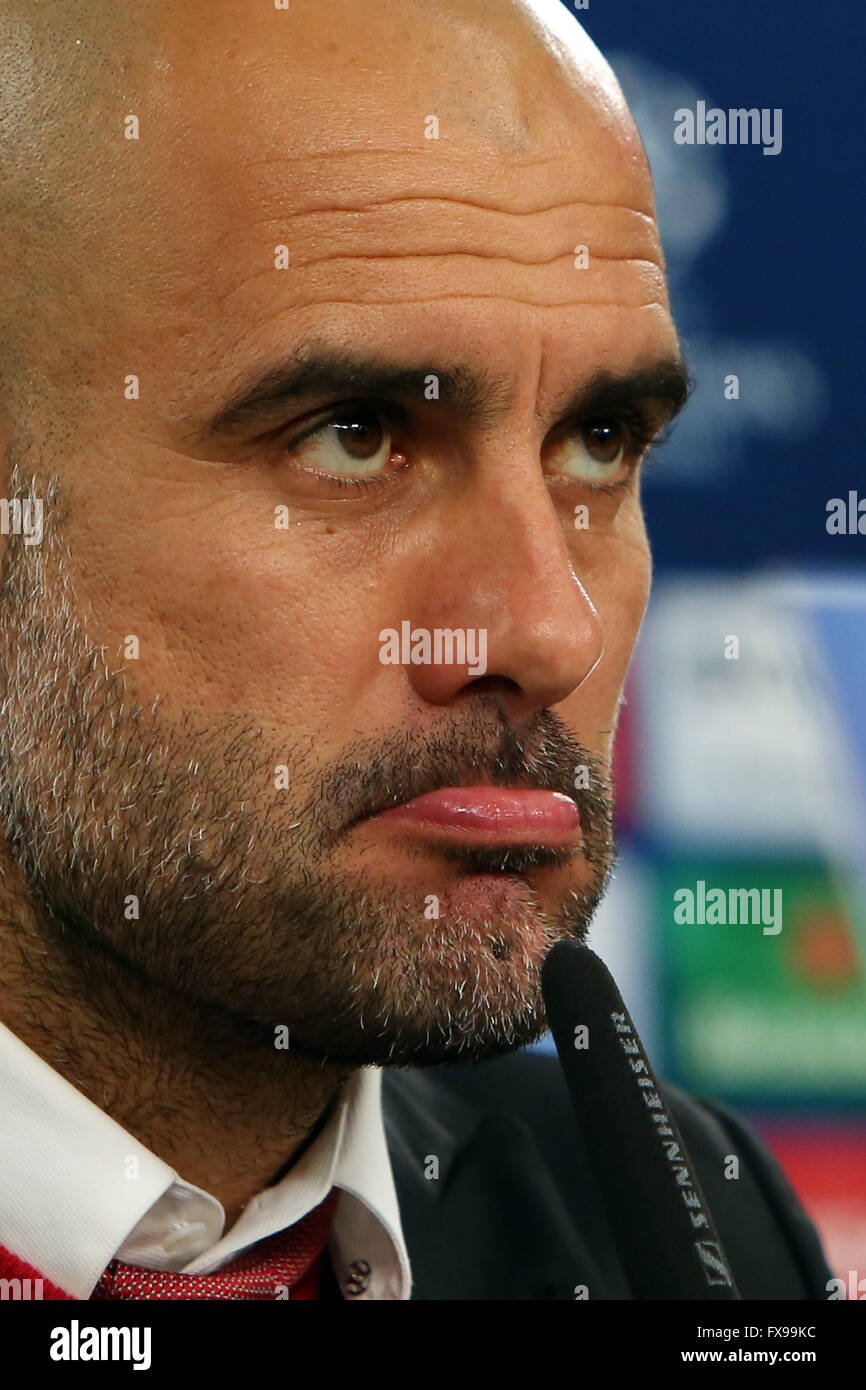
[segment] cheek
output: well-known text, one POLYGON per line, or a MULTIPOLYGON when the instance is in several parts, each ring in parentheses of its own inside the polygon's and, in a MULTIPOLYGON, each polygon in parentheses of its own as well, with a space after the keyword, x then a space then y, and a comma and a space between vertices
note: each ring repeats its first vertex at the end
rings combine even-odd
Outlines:
POLYGON ((130 633, 139 637, 139 659, 124 663, 138 702, 148 704, 160 693, 167 714, 199 711, 208 718, 235 714, 287 738, 307 734, 332 740, 346 730, 354 733, 366 720, 362 694, 380 675, 378 633, 392 615, 378 611, 391 589, 382 555, 365 558, 362 545, 349 548, 323 523, 312 521, 297 529, 276 530, 272 511, 262 506, 219 505, 204 512, 179 502, 174 516, 160 515, 144 526, 113 533, 111 544, 91 553, 84 537, 72 547, 79 567, 76 583, 87 600, 90 639, 116 653, 130 633), (99 592, 87 588, 87 573, 99 573, 99 592))

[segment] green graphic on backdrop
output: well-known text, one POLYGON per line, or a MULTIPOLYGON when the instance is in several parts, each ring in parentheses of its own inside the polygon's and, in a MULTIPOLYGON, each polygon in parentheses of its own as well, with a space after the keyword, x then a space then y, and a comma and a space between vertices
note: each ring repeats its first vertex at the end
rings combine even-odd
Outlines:
POLYGON ((668 1036, 673 1073, 688 1087, 756 1099, 852 1101, 866 1097, 866 972, 841 885, 834 881, 824 863, 790 865, 772 861, 701 860, 666 864, 659 877, 659 915, 668 1000, 672 1010, 668 1036))

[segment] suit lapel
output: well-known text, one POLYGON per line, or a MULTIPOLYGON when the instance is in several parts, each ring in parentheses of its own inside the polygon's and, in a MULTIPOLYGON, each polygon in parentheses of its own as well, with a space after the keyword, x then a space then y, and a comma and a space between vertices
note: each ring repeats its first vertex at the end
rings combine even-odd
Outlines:
POLYGON ((574 1299, 583 1285, 591 1298, 623 1296, 609 1291, 573 1217, 563 1202, 527 1127, 503 1114, 478 1115, 475 1109, 442 1092, 419 1073, 386 1074, 383 1090, 386 1131, 405 1238, 413 1275, 412 1299, 478 1300, 483 1299, 574 1299))

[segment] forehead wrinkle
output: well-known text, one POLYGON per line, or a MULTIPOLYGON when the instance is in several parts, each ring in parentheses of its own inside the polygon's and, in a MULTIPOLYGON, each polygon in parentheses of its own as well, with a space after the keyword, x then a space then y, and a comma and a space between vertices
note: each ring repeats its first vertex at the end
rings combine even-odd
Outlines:
MULTIPOLYGON (((496 201, 486 201, 479 195, 465 196, 455 193, 428 192, 428 184, 392 195, 380 193, 372 188, 366 196, 355 190, 353 195, 362 197, 360 202, 335 202, 333 192, 328 193, 331 207, 317 204, 292 211, 297 216, 323 211, 362 213, 377 205, 388 207, 411 201, 444 202, 471 206, 509 216, 517 216, 554 211, 567 206, 578 208, 609 209, 626 212, 656 226, 654 206, 638 207, 631 201, 620 202, 606 197, 595 198, 572 196, 552 202, 542 202, 520 207, 507 207, 496 201)), ((244 166, 244 175, 254 175, 258 169, 275 164, 284 165, 298 164, 305 166, 310 162, 307 156, 292 157, 279 154, 267 159, 247 161, 244 166)), ((357 183, 357 162, 365 155, 392 155, 390 150, 372 151, 367 147, 353 152, 347 157, 352 167, 353 182, 357 183)), ((454 162, 461 171, 477 176, 477 167, 462 158, 454 162)), ((424 157, 416 150, 411 153, 414 173, 424 157)), ((343 156, 324 154, 318 157, 332 164, 343 156)), ((303 181, 295 180, 292 191, 299 193, 305 188, 303 181)), ((562 172, 562 154, 543 163, 555 163, 562 172)), ((311 190, 317 190, 321 185, 321 178, 310 179, 311 190)), ((392 176, 395 172, 392 163, 387 172, 392 176)))
MULTIPOLYGON (((384 251, 367 253, 354 252, 326 254, 295 261, 296 267, 301 268, 339 261, 358 261, 431 260, 441 257, 470 259, 531 267, 545 267, 553 265, 560 261, 573 258, 573 248, 559 252, 550 257, 526 259, 495 252, 472 251, 458 245, 427 252, 417 250, 388 252, 384 251)), ((630 256, 606 256, 590 251, 591 260, 623 265, 649 266, 656 270, 663 270, 661 262, 646 257, 630 256)))
MULTIPOLYGON (((345 296, 326 292, 322 295, 307 293, 277 306, 270 312, 256 313, 255 322, 250 324, 249 334, 257 334, 282 317, 295 316, 304 312, 334 305, 370 308, 389 308, 439 302, 454 299, 471 301, 476 300, 500 300, 533 307, 593 307, 609 302, 625 308, 641 307, 624 301, 610 301, 581 299, 557 301, 534 300, 524 296, 497 291, 491 293, 469 289, 460 291, 429 292, 416 295, 406 294, 399 291, 386 297, 380 291, 371 291, 366 297, 359 289, 345 296)), ((257 272, 227 292, 219 301, 221 312, 231 297, 249 292, 250 287, 268 278, 272 273, 268 268, 257 272)), ((357 259, 383 260, 404 259, 400 257, 361 257, 357 259)), ((245 339, 234 334, 232 341, 242 345, 245 339)), ((432 255, 417 257, 422 260, 437 259, 432 255)), ((324 262, 329 263, 339 258, 323 257, 324 262)), ((466 259, 492 260, 491 256, 466 259)), ((411 253, 405 260, 416 259, 411 253)))
MULTIPOLYGON (((649 300, 638 304, 619 300, 589 300, 539 301, 502 293, 488 294, 468 291, 432 294, 416 297, 397 297, 389 300, 379 299, 361 300, 356 297, 348 298, 326 298, 299 302, 291 306, 291 311, 324 305, 379 307, 386 308, 456 300, 500 300, 535 309, 585 308, 591 310, 598 308, 612 308, 627 311, 656 308, 667 309, 665 300, 649 300)), ((278 313, 285 314, 287 310, 285 306, 278 313)))
MULTIPOLYGON (((292 155, 280 151, 270 155, 257 155, 239 146, 216 172, 224 175, 234 170, 265 195, 274 186, 273 167, 286 168, 293 197, 318 198, 328 173, 334 180, 325 196, 335 210, 362 212, 371 204, 390 205, 413 199, 464 203, 508 215, 547 212, 565 206, 580 208, 609 208, 624 211, 655 225, 655 211, 649 170, 614 158, 592 171, 592 182, 599 194, 593 197, 587 187, 587 161, 591 158, 598 163, 599 149, 596 141, 581 152, 575 139, 566 158, 561 151, 518 167, 513 161, 492 160, 489 148, 480 147, 452 156, 411 149, 357 147, 347 151, 292 155), (608 171, 629 178, 631 195, 621 201, 622 181, 604 178, 608 171), (479 190, 479 166, 487 173, 491 184, 487 194, 479 190), (553 166, 560 196, 550 202, 551 179, 549 166, 553 166), (502 201, 499 190, 505 190, 509 206, 502 201), (373 160, 373 170, 363 167, 373 160)), ((298 212, 319 210, 317 201, 298 212)), ((209 158, 210 151, 205 145, 201 151, 202 160, 209 158)))
MULTIPOLYGON (((469 288, 453 291, 429 291, 416 295, 409 295, 397 288, 393 294, 383 294, 381 285, 367 289, 355 287, 349 295, 332 294, 329 285, 320 296, 310 286, 300 287, 297 297, 277 307, 271 314, 258 315, 250 330, 253 334, 279 317, 322 306, 345 305, 368 308, 405 306, 461 299, 468 301, 500 300, 537 308, 584 308, 588 310, 604 307, 631 309, 657 307, 667 310, 667 291, 663 267, 653 262, 644 262, 654 274, 652 278, 661 281, 662 289, 660 296, 647 299, 606 297, 602 287, 595 296, 585 294, 571 298, 538 298, 499 290, 489 291, 469 288)), ((223 313, 231 298, 241 294, 249 294, 251 287, 270 278, 274 273, 268 267, 247 277, 241 285, 235 285, 218 298, 216 305, 223 313)), ((648 278, 639 271, 636 276, 639 288, 648 278)), ((469 256, 463 259, 483 262, 490 258, 469 256)), ((588 276, 588 271, 575 272, 575 279, 588 276)))
MULTIPOLYGON (((562 213, 571 208, 601 212, 625 213, 641 222, 645 228, 657 233, 657 223, 653 214, 644 212, 629 203, 617 203, 604 200, 568 199, 538 206, 521 208, 505 207, 500 204, 486 202, 479 196, 464 197, 446 194, 433 194, 419 191, 391 196, 372 196, 359 203, 336 202, 330 194, 327 203, 303 207, 292 207, 288 214, 293 220, 308 217, 325 217, 335 215, 349 215, 364 216, 382 209, 389 210, 407 204, 416 204, 423 208, 430 204, 442 203, 459 208, 468 207, 481 213, 491 213, 503 218, 542 217, 550 213, 562 213)), ((280 213, 271 218, 258 218, 252 225, 278 220, 280 213)))
MULTIPOLYGON (((567 271, 578 243, 589 248, 590 267, 579 271, 582 295, 567 301, 556 291, 554 303, 618 301, 618 294, 604 294, 605 283, 596 273, 605 266, 618 271, 618 278, 633 272, 635 286, 665 274, 664 259, 655 224, 634 213, 626 231, 608 225, 606 204, 593 209, 593 216, 577 227, 569 222, 570 204, 556 204, 544 214, 515 213, 499 222, 500 214, 481 209, 481 220, 432 217, 426 199, 401 199, 409 215, 404 222, 376 203, 356 213, 336 209, 257 218, 250 228, 250 244, 256 246, 256 230, 288 244, 294 269, 309 274, 312 283, 291 286, 315 303, 316 275, 328 267, 343 266, 350 276, 353 265, 369 268, 371 283, 351 285, 360 303, 376 302, 376 284, 388 265, 404 265, 409 274, 413 263, 432 265, 450 258, 455 266, 507 265, 545 272, 567 271), (546 248, 555 247, 551 254, 523 255, 524 248, 546 248), (538 226, 538 217, 546 218, 547 227, 538 226)), ((235 296, 249 294, 252 287, 272 278, 272 265, 260 260, 257 268, 249 274, 237 266, 235 282, 226 291, 212 286, 216 302, 224 310, 235 296)), ((477 204, 446 199, 438 200, 447 207, 477 209, 477 204)), ((486 285, 468 283, 459 293, 484 295, 486 285)), ((382 302, 394 302, 386 287, 382 302)), ((539 304, 551 301, 549 295, 535 298, 539 304)), ((615 213, 614 222, 622 221, 622 212, 615 213)))
MULTIPOLYGON (((410 238, 413 249, 405 254, 428 254, 418 249, 419 237, 428 243, 440 237, 455 237, 455 243, 441 246, 442 253, 497 254, 496 246, 521 246, 524 240, 562 242, 563 249, 546 258, 547 262, 572 252, 575 241, 585 242, 596 259, 653 259, 644 252, 662 253, 655 222, 639 219, 636 226, 617 209, 612 216, 613 226, 606 225, 609 205, 596 204, 582 222, 570 219, 572 204, 556 205, 542 211, 515 212, 489 208, 471 200, 413 198, 371 203, 362 208, 325 207, 259 217, 249 224, 250 230, 290 228, 297 239, 364 240, 410 238), (455 210, 461 219, 456 226, 437 209, 431 218, 430 202, 455 210), (394 217, 393 210, 398 202, 405 215, 394 217), (478 216, 462 217, 465 208, 478 216)), ((525 264, 547 263, 542 258, 532 257, 525 264)))

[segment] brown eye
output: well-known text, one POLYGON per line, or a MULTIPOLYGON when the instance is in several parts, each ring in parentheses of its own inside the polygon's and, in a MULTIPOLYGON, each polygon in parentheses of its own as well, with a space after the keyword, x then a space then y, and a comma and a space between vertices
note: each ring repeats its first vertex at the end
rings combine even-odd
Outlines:
POLYGON ((624 423, 615 421, 601 421, 579 425, 567 433, 555 447, 552 471, 567 478, 592 484, 601 484, 621 481, 626 475, 629 447, 628 429, 624 423))
POLYGON ((346 407, 322 418, 299 438, 285 445, 285 451, 314 471, 340 478, 357 478, 386 471, 393 446, 391 432, 381 411, 359 405, 346 407))
POLYGON ((331 426, 334 431, 335 440, 346 454, 353 459, 365 461, 375 457, 382 448, 387 437, 387 433, 380 417, 373 412, 356 411, 343 417, 334 419, 331 426))
POLYGON ((612 464, 618 461, 624 445, 622 426, 614 423, 601 423, 584 426, 583 435, 587 451, 592 459, 601 464, 612 464))

